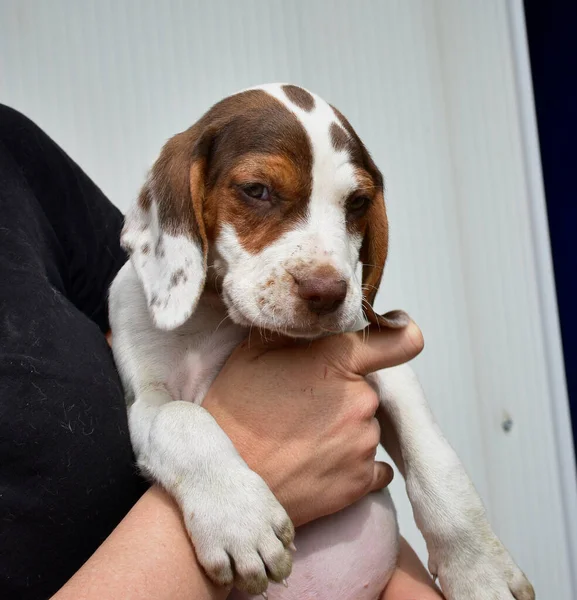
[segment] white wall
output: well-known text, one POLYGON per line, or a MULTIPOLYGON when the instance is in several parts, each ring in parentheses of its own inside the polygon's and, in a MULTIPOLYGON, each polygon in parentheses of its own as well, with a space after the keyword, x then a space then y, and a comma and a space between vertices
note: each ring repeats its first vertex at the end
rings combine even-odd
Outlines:
MULTIPOLYGON (((0 100, 22 110, 46 129, 85 169, 122 210, 134 199, 146 170, 166 138, 191 124, 215 101, 236 90, 267 81, 289 81, 311 88, 341 109, 357 129, 386 176, 391 227, 391 258, 378 301, 379 309, 405 308, 424 329, 427 348, 416 364, 439 422, 468 468, 489 509, 495 528, 536 585, 539 597, 569 600, 577 595, 571 592, 571 538, 577 540, 575 484, 570 439, 562 417, 567 414, 545 222, 534 218, 544 210, 539 175, 529 171, 527 157, 535 140, 530 86, 519 87, 519 76, 527 76, 526 49, 519 37, 520 2, 499 0, 325 0, 160 1, 146 0, 40 1, 4 0, 0 5, 0 100), (500 425, 507 414, 514 420, 509 434, 500 425), (545 312, 543 290, 552 310, 545 312)), ((395 484, 403 531, 425 556, 399 482, 395 484)))

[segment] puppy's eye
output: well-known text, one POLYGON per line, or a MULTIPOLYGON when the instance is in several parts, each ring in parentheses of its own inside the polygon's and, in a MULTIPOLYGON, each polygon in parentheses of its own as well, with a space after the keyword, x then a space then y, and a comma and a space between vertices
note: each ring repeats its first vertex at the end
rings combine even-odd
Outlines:
POLYGON ((253 199, 261 200, 266 201, 270 200, 270 191, 265 185, 258 183, 251 183, 240 186, 241 191, 247 196, 253 199))
POLYGON ((370 203, 370 198, 363 196, 356 196, 349 199, 347 206, 350 213, 361 213, 365 211, 368 207, 370 203))

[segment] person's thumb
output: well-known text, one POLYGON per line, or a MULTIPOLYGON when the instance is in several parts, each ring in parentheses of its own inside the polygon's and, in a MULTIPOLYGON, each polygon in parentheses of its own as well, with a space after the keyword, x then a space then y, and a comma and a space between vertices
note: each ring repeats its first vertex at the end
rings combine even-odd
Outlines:
POLYGON ((389 485, 393 479, 394 475, 394 472, 392 468, 388 463, 377 461, 374 463, 373 480, 370 487, 370 492, 381 490, 389 485))
POLYGON ((424 344, 422 333, 414 321, 409 320, 406 325, 396 329, 372 326, 357 333, 362 343, 358 344, 355 350, 354 363, 355 372, 361 375, 366 375, 382 369, 399 365, 409 361, 415 357, 422 351, 424 344))

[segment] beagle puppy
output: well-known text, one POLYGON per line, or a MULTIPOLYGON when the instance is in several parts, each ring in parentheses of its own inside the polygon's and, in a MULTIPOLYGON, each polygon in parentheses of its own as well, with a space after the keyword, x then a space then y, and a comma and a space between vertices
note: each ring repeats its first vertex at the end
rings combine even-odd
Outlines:
MULTIPOLYGON (((333 332, 361 330, 368 321, 390 327, 403 327, 409 320, 400 310, 380 318, 372 308, 387 256, 388 228, 381 174, 345 116, 318 96, 294 85, 270 84, 237 93, 217 103, 198 122, 166 143, 125 223, 121 240, 131 259, 118 274, 110 289, 110 314, 114 354, 126 392, 131 439, 141 470, 171 493, 179 504, 199 561, 214 583, 235 587, 230 597, 237 600, 258 594, 276 600, 375 600, 380 598, 397 561, 398 535, 395 511, 388 492, 373 493, 341 512, 298 529, 293 556, 295 531, 289 517, 262 479, 246 465, 226 435, 201 405, 208 388, 230 354, 253 326, 299 338, 314 338, 333 332), (268 584, 288 579, 288 586, 268 584)), ((533 600, 532 587, 491 529, 483 505, 458 458, 436 425, 415 375, 406 364, 370 376, 379 393, 381 408, 395 430, 381 439, 391 456, 397 457, 417 523, 428 545, 429 567, 449 600, 533 600)))

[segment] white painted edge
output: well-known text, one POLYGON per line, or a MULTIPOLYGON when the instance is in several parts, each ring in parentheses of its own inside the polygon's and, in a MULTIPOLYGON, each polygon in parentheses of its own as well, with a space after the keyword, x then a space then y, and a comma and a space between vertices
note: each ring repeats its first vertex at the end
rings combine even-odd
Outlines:
MULTIPOLYGON (((544 187, 528 45, 523 0, 508 0, 508 17, 512 49, 522 145, 533 243, 533 254, 538 280, 539 305, 552 413, 555 430, 556 453, 561 481, 569 564, 577 565, 577 475, 563 357, 559 318, 554 279, 544 187)), ((571 569, 573 597, 577 597, 577 569, 571 569)))

